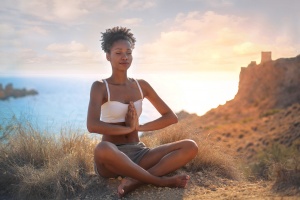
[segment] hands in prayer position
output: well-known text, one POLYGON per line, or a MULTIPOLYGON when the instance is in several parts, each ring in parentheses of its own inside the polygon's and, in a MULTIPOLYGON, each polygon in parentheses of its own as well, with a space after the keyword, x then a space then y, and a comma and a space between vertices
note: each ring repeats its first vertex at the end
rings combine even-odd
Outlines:
POLYGON ((134 131, 138 129, 139 125, 138 117, 136 111, 135 107, 133 102, 131 101, 128 106, 128 110, 126 116, 125 115, 125 120, 126 126, 131 128, 134 131))

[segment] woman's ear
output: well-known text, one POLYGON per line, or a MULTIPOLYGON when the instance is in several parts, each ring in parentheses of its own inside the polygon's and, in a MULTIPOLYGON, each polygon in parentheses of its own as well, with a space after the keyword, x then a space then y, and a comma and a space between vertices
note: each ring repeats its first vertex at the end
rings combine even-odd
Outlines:
POLYGON ((106 58, 109 62, 110 61, 110 57, 109 53, 106 53, 106 58))

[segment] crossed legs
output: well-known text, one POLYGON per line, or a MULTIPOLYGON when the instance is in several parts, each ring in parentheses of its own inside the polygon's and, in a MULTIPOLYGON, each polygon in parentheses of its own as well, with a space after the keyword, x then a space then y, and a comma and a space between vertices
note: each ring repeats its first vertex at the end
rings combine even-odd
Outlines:
POLYGON ((94 153, 95 160, 99 174, 104 177, 115 177, 119 175, 125 176, 118 188, 118 195, 121 197, 144 183, 151 184, 156 186, 179 187, 185 187, 189 178, 187 175, 177 175, 170 177, 161 177, 178 169, 186 164, 196 156, 198 151, 197 144, 191 140, 181 140, 173 143, 165 144, 150 150, 141 160, 138 165, 133 162, 113 144, 109 142, 100 142, 95 149, 95 155, 94 153))

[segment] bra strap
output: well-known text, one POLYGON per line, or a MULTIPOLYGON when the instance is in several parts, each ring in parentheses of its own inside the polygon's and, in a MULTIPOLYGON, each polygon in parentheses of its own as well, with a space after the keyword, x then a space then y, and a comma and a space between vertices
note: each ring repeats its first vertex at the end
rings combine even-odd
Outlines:
POLYGON ((143 95, 142 89, 141 88, 137 80, 135 79, 134 79, 136 82, 141 94, 142 100, 144 98, 143 95))
POLYGON ((107 81, 104 79, 103 78, 104 83, 105 83, 108 97, 108 101, 110 101, 110 93, 107 81))

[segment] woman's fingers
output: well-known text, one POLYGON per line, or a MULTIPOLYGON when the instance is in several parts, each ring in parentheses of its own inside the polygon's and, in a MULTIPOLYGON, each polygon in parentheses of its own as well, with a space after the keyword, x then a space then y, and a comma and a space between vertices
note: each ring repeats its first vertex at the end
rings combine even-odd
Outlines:
POLYGON ((138 118, 135 107, 133 102, 130 102, 128 106, 128 110, 125 117, 126 125, 132 127, 136 128, 137 126, 138 128, 139 121, 138 123, 138 118))

